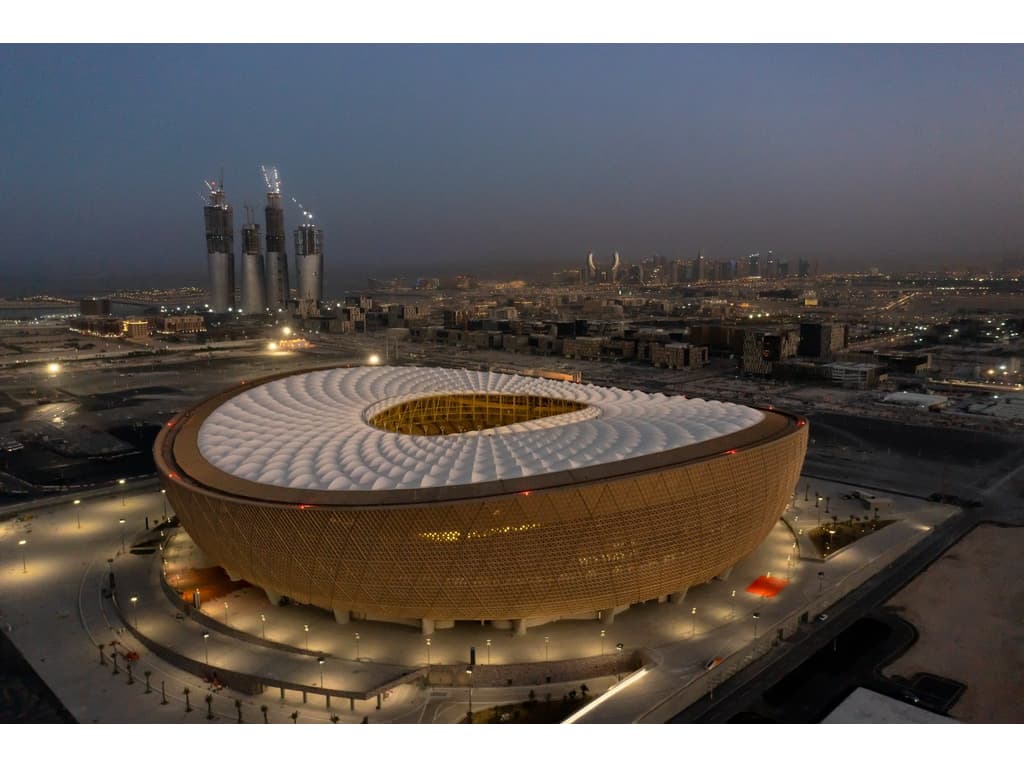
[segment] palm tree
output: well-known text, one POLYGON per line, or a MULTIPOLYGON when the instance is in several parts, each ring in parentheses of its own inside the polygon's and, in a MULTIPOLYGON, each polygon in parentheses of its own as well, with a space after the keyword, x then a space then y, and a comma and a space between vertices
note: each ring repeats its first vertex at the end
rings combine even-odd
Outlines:
POLYGON ((212 704, 213 698, 212 694, 206 694, 205 701, 208 706, 208 710, 207 719, 210 720, 214 719, 212 711, 212 704))
POLYGON ((191 690, 186 686, 183 690, 184 695, 186 704, 186 712, 191 712, 192 710, 189 698, 191 690))
POLYGON ((290 716, 290 718, 294 721, 292 722, 297 724, 297 720, 299 716, 299 712, 297 711, 293 711, 290 716))
POLYGON ((264 703, 260 708, 262 713, 265 724, 268 724, 268 706, 264 703))

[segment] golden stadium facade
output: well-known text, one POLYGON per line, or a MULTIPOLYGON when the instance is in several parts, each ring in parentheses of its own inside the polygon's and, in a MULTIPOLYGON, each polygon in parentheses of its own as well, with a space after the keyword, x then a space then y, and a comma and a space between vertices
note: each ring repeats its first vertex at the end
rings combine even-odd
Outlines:
POLYGON ((754 550, 775 525, 796 486, 806 450, 807 422, 789 414, 737 405, 495 373, 434 368, 338 367, 280 375, 242 384, 179 415, 160 432, 153 450, 169 501, 192 540, 235 579, 244 579, 269 593, 333 611, 341 622, 349 617, 421 622, 425 632, 458 620, 488 620, 520 627, 558 618, 610 616, 632 604, 681 593, 720 574, 754 550))

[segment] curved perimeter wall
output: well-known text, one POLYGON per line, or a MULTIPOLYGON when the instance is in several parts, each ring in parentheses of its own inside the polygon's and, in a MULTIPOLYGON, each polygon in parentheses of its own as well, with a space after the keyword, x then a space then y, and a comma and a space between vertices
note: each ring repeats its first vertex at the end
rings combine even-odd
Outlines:
POLYGON ((154 450, 169 500, 187 531, 201 548, 235 577, 303 603, 385 619, 531 619, 576 615, 649 600, 712 579, 754 550, 777 522, 797 484, 807 444, 807 422, 775 412, 765 412, 774 428, 747 446, 737 434, 735 449, 654 469, 553 487, 461 499, 399 504, 378 503, 352 504, 359 494, 339 494, 338 505, 274 503, 233 495, 184 477, 174 460, 173 440, 182 425, 172 423, 159 436, 154 450))

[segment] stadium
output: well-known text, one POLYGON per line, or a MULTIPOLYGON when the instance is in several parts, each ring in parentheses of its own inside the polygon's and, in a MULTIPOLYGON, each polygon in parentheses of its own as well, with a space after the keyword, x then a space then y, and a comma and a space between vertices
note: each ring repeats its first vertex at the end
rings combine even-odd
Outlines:
POLYGON ((648 600, 681 599, 687 588, 721 575, 758 546, 781 516, 797 483, 807 444, 807 421, 784 413, 739 405, 498 373, 441 368, 358 366, 292 372, 245 383, 201 403, 164 425, 153 450, 168 500, 193 541, 233 578, 259 586, 274 603, 283 598, 332 611, 340 623, 353 618, 411 623, 428 633, 461 620, 486 621, 521 632, 528 626, 565 618, 611 620, 616 613, 648 600))

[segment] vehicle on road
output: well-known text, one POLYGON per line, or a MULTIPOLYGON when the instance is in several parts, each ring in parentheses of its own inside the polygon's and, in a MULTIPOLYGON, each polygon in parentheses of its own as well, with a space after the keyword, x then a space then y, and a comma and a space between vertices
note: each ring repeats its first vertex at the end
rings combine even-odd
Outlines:
POLYGON ((819 622, 823 622, 827 621, 828 617, 828 613, 821 613, 816 616, 815 621, 819 622))
POLYGON ((705 669, 709 670, 713 669, 723 662, 723 657, 715 657, 708 660, 705 664, 705 669))

